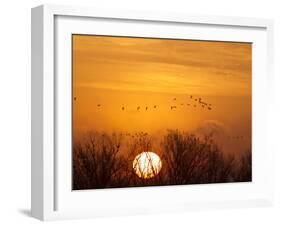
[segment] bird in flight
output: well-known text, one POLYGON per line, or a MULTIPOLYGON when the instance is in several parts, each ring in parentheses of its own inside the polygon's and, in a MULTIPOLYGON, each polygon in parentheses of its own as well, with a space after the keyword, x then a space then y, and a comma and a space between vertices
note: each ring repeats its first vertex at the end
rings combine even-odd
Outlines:
POLYGON ((140 106, 139 107, 138 105, 137 110, 140 110, 140 106))
POLYGON ((154 105, 154 108, 158 107, 156 106, 158 105, 154 105))
POLYGON ((148 110, 148 107, 146 105, 146 110, 148 110))
POLYGON ((97 104, 97 107, 100 107, 101 105, 102 104, 97 104))
POLYGON ((126 108, 122 107, 122 111, 123 110, 126 108))
POLYGON ((174 101, 176 101, 176 98, 173 98, 174 101))
POLYGON ((171 110, 172 110, 177 107, 175 106, 171 106, 171 110))
POLYGON ((191 100, 192 99, 192 95, 190 95, 191 100))

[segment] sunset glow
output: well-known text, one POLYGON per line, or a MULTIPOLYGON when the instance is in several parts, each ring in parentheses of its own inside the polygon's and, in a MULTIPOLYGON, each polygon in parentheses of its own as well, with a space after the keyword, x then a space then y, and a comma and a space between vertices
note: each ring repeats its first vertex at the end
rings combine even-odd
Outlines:
POLYGON ((156 154, 152 152, 143 152, 136 156, 136 157, 133 162, 133 168, 136 174, 141 178, 148 179, 153 177, 157 175, 160 171, 162 167, 162 163, 159 156, 156 154))
POLYGON ((85 35, 72 35, 72 72, 73 90, 72 103, 73 111, 72 120, 74 163, 74 188, 80 189, 134 186, 204 183, 240 181, 251 181, 252 121, 252 44, 248 43, 187 40, 183 40, 85 35), (228 174, 218 171, 232 167, 228 174), (152 151, 157 149, 157 155, 152 151))

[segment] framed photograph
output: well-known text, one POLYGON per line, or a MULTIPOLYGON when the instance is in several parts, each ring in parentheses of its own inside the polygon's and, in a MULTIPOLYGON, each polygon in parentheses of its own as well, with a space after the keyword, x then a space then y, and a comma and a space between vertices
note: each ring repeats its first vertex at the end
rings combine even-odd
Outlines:
POLYGON ((273 78, 272 69, 273 21, 261 19, 188 15, 165 13, 116 11, 60 6, 45 5, 32 9, 32 216, 44 220, 180 211, 199 209, 258 206, 270 205, 273 201, 272 168, 272 154, 266 139, 266 120, 270 110, 267 106, 271 96, 273 78))

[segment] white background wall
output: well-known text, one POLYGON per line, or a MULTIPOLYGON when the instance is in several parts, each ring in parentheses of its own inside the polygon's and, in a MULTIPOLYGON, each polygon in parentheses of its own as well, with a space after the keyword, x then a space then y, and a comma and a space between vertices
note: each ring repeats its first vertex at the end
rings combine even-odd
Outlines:
MULTIPOLYGON (((42 222, 29 217, 30 199, 30 110, 31 105, 30 98, 30 8, 45 3, 52 3, 48 0, 43 1, 27 0, 7 0, 1 2, 0 17, 0 126, 0 225, 36 225, 42 222)), ((89 6, 102 8, 146 10, 169 12, 179 12, 197 14, 222 15, 271 18, 275 20, 275 99, 273 116, 269 122, 270 128, 269 138, 275 151, 275 171, 273 175, 275 179, 275 194, 276 202, 274 207, 266 208, 222 210, 189 212, 185 213, 124 217, 104 219, 52 222, 48 224, 54 225, 150 225, 229 225, 281 225, 281 158, 279 142, 281 138, 280 128, 281 102, 281 82, 280 75, 281 71, 279 66, 281 62, 280 44, 281 36, 281 12, 280 1, 268 0, 253 1, 237 0, 228 1, 224 0, 213 0, 209 1, 197 0, 171 0, 167 1, 161 0, 82 0, 78 1, 72 0, 57 0, 53 3, 61 4, 89 6)))

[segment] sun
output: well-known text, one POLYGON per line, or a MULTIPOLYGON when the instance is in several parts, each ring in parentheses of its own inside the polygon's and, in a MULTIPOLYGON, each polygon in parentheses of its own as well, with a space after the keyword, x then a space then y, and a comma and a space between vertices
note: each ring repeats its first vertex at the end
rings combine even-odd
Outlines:
POLYGON ((133 167, 134 171, 138 177, 145 179, 148 179, 153 177, 157 175, 160 171, 162 167, 162 163, 160 158, 156 153, 152 152, 142 152, 136 156, 133 162, 133 167))

